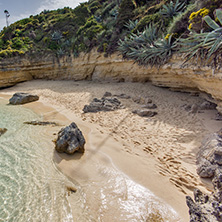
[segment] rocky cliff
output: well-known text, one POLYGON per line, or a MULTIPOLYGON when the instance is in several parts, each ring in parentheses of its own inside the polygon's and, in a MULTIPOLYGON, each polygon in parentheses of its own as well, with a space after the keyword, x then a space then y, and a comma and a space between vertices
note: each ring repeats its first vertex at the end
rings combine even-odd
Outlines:
POLYGON ((110 81, 127 81, 140 82, 151 81, 155 86, 168 87, 175 90, 186 91, 191 91, 196 90, 207 93, 214 102, 218 104, 218 110, 222 113, 222 70, 214 71, 208 67, 202 68, 190 64, 183 67, 181 67, 182 63, 181 57, 175 57, 167 64, 160 68, 141 67, 135 64, 131 61, 122 60, 121 56, 114 54, 109 57, 105 57, 101 54, 94 51, 87 54, 82 54, 77 58, 69 57, 65 57, 58 59, 52 56, 27 57, 13 58, 0 61, 0 87, 5 87, 14 85, 16 83, 32 79, 62 79, 79 80, 110 81))

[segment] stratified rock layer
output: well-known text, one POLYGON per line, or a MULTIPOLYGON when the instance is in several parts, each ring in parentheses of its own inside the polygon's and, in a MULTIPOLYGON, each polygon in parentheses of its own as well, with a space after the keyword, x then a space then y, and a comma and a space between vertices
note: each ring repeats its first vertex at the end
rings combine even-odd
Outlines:
POLYGON ((19 105, 32 102, 39 100, 39 96, 26 93, 15 93, 12 97, 11 99, 10 97, 9 103, 13 105, 19 105))
POLYGON ((82 133, 75 123, 73 122, 68 126, 66 127, 61 129, 58 134, 58 137, 55 143, 55 149, 59 152, 70 154, 72 154, 77 151, 83 153, 85 149, 84 148, 85 143, 85 139, 82 133))
POLYGON ((190 64, 182 67, 183 61, 182 57, 174 57, 165 65, 160 68, 142 67, 137 65, 132 61, 123 60, 118 54, 114 54, 108 57, 104 57, 103 54, 97 53, 95 49, 86 54, 82 53, 78 58, 69 57, 65 57, 58 59, 51 55, 41 56, 9 58, 1 61, 0 64, 0 87, 6 87, 24 81, 32 79, 54 79, 79 80, 112 81, 124 81, 141 82, 150 81, 157 86, 168 87, 172 89, 189 92, 194 90, 198 90, 211 95, 217 106, 218 111, 222 113, 222 70, 217 70, 213 71, 208 67, 203 68, 190 64))

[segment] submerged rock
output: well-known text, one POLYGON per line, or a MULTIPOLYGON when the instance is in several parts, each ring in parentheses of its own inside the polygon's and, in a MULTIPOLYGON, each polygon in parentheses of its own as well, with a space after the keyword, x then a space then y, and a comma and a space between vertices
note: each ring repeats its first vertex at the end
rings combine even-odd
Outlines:
POLYGON ((66 187, 68 192, 76 193, 77 191, 77 189, 76 188, 71 186, 68 186, 66 187))
POLYGON ((216 169, 222 169, 222 129, 218 132, 213 134, 209 137, 203 142, 197 155, 197 172, 200 177, 210 177, 214 176, 216 169))
POLYGON ((108 98, 104 97, 100 99, 94 98, 93 100, 89 105, 85 105, 83 109, 83 112, 86 113, 91 112, 108 111, 113 111, 117 109, 123 108, 120 101, 116 98, 108 98))
POLYGON ((59 152, 63 152, 68 154, 72 154, 77 151, 83 153, 85 149, 84 148, 85 143, 85 139, 82 133, 75 123, 73 122, 68 126, 66 127, 61 129, 58 134, 58 136, 55 142, 55 149, 59 152))
POLYGON ((10 97, 9 103, 13 105, 17 105, 33 102, 39 100, 39 96, 30 94, 28 93, 15 93, 12 97, 11 99, 10 97))
POLYGON ((190 222, 221 222, 222 220, 222 171, 220 170, 216 170, 214 178, 212 182, 214 187, 214 192, 210 195, 204 194, 198 189, 197 188, 194 192, 194 200, 189 196, 186 197, 186 202, 189 209, 190 218, 190 222))
POLYGON ((58 124, 54 122, 44 121, 27 121, 29 122, 24 122, 24 124, 33 125, 37 125, 46 126, 47 125, 58 126, 58 124))
POLYGON ((6 128, 0 128, 0 136, 4 134, 7 130, 6 128))

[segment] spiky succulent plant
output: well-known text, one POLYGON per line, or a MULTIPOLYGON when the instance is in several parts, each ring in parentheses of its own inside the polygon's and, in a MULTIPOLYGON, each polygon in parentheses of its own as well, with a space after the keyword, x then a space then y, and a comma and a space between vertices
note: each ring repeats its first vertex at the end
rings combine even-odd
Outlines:
POLYGON ((122 54, 124 58, 133 60, 140 65, 160 66, 166 63, 171 57, 174 51, 176 51, 177 46, 177 42, 173 40, 172 35, 171 35, 166 39, 162 38, 158 38, 158 30, 154 26, 150 25, 141 33, 139 32, 136 34, 132 34, 124 39, 119 41, 119 47, 118 49, 122 54))
POLYGON ((55 41, 60 41, 63 37, 60 31, 54 31, 51 36, 52 40, 55 41))
POLYGON ((185 57, 186 59, 185 63, 191 59, 196 59, 196 62, 198 62, 203 65, 207 65, 212 67, 215 68, 221 68, 222 58, 222 26, 221 28, 222 22, 222 10, 217 8, 216 13, 216 20, 221 24, 220 25, 215 21, 209 16, 206 16, 203 18, 204 20, 212 30, 212 31, 208 32, 204 32, 198 33, 191 31, 188 38, 182 39, 181 40, 181 46, 182 44, 181 52, 185 53, 185 57))
POLYGON ((178 0, 174 3, 172 0, 169 4, 163 5, 163 9, 160 12, 163 16, 168 18, 172 18, 177 15, 181 12, 182 12, 185 7, 185 2, 181 2, 178 0))
POLYGON ((129 20, 129 22, 125 24, 125 27, 130 31, 131 31, 135 28, 138 23, 138 20, 132 21, 133 20, 129 20))

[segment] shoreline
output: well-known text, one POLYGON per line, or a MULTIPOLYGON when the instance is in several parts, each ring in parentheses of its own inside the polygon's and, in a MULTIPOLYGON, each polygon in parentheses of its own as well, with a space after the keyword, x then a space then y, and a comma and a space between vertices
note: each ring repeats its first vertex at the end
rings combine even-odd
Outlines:
MULTIPOLYGON (((146 188, 162 199, 176 210, 184 221, 187 221, 189 217, 185 199, 186 195, 192 195, 192 189, 196 187, 206 192, 207 180, 202 182, 195 172, 195 154, 202 138, 208 133, 216 131, 222 125, 211 119, 214 114, 213 111, 189 115, 180 109, 181 101, 188 102, 199 102, 199 98, 191 97, 187 94, 167 91, 167 89, 162 89, 154 87, 148 84, 143 84, 121 83, 119 89, 112 83, 105 83, 103 84, 88 82, 52 81, 41 81, 38 80, 24 83, 11 88, 1 90, 0 94, 11 95, 15 92, 21 91, 34 93, 40 95, 40 99, 38 103, 42 103, 45 107, 40 110, 41 105, 37 106, 33 103, 25 105, 30 108, 45 113, 43 114, 46 119, 58 118, 60 122, 66 124, 70 121, 76 122, 80 129, 88 135, 87 139, 90 143, 86 147, 90 155, 94 156, 101 152, 106 154, 109 158, 102 157, 98 157, 99 161, 104 165, 109 165, 113 163, 116 167, 134 181, 146 188), (131 111, 136 105, 131 101, 121 100, 124 104, 126 108, 123 110, 119 110, 107 113, 83 114, 80 111, 83 103, 88 104, 92 97, 100 97, 107 87, 114 91, 129 93, 132 89, 139 89, 134 93, 140 95, 145 94, 146 86, 148 92, 154 101, 158 103, 158 114, 155 118, 145 119, 141 117, 133 115, 131 111), (172 96, 172 104, 167 96, 172 96), (124 90, 124 85, 131 90, 124 90), (160 93, 167 93, 166 98, 160 93), (169 113, 171 111, 172 119, 170 117, 169 113), (142 133, 147 130, 147 134, 142 133), (160 133, 164 134, 163 138, 160 133), (192 135, 194 131, 196 135, 192 135), (157 149, 161 149, 159 153, 157 149)), ((72 177, 73 173, 71 169, 75 169, 76 166, 70 167, 71 162, 70 158, 60 158, 65 155, 58 154, 58 156, 54 155, 55 161, 65 174, 72 177)), ((82 175, 77 175, 81 178, 86 172, 82 172, 82 175)), ((96 172, 91 172, 91 176, 96 172)))

